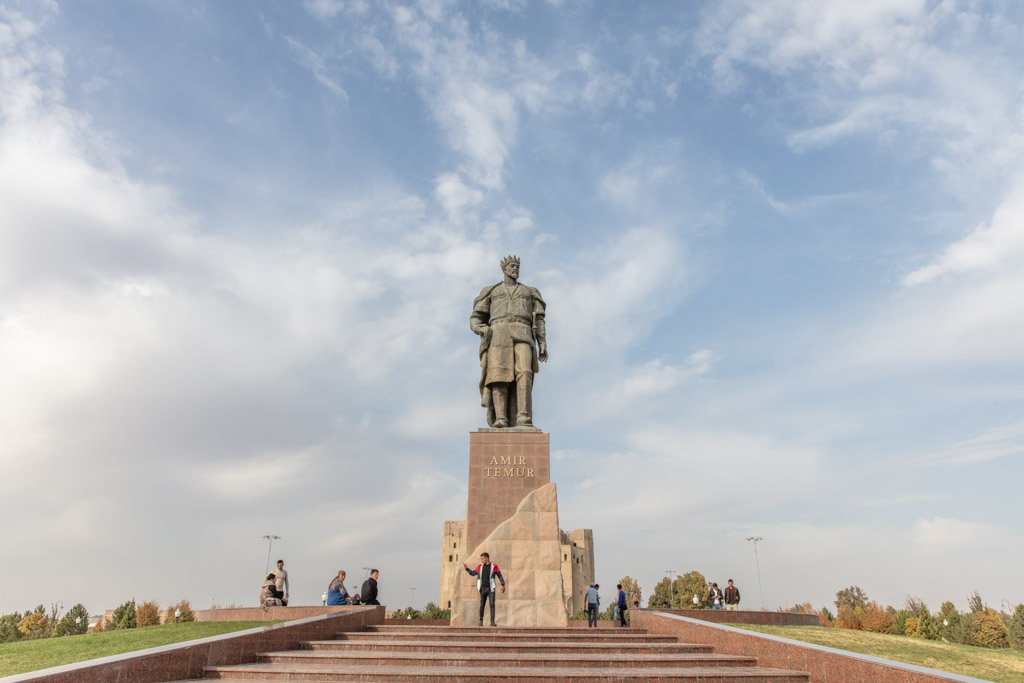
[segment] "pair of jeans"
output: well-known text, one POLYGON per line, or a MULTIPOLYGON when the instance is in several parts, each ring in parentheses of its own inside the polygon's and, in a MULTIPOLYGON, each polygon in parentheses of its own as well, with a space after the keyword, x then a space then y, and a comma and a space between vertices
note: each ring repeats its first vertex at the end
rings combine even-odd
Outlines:
POLYGON ((623 606, 619 606, 619 611, 620 627, 627 627, 626 616, 627 607, 623 606))
POLYGON ((598 609, 598 605, 595 603, 588 603, 588 627, 596 627, 598 619, 597 617, 598 609))
POLYGON ((479 620, 481 625, 483 622, 485 606, 489 598, 490 606, 490 622, 493 627, 496 623, 495 620, 495 593, 488 587, 481 588, 480 597, 479 620))

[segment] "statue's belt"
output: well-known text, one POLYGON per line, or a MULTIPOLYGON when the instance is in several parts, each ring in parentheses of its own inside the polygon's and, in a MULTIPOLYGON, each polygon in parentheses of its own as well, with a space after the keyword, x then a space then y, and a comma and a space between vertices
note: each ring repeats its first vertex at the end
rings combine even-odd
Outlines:
POLYGON ((529 325, 533 323, 532 319, 519 316, 504 316, 489 320, 489 324, 493 324, 498 322, 511 323, 517 322, 529 325))

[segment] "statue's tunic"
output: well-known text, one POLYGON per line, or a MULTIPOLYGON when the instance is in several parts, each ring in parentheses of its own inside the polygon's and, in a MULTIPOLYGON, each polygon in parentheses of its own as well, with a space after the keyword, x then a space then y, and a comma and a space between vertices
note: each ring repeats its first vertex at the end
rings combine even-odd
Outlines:
POLYGON ((520 371, 526 370, 536 373, 539 369, 535 340, 545 339, 544 318, 546 305, 538 290, 520 283, 510 287, 502 283, 484 288, 474 301, 471 319, 471 329, 479 334, 481 327, 488 327, 487 332, 481 337, 480 356, 482 370, 481 383, 482 398, 487 402, 486 387, 496 383, 514 383, 517 355, 520 361, 520 371))

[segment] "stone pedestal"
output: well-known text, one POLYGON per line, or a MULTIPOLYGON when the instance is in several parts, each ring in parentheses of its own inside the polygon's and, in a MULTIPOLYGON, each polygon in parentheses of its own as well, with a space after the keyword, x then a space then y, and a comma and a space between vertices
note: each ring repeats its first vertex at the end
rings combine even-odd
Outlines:
MULTIPOLYGON (((510 517, 499 524, 476 546, 467 545, 471 550, 465 561, 474 569, 479 562, 479 553, 488 552, 492 561, 500 568, 507 584, 505 593, 498 592, 496 599, 496 621, 500 627, 565 627, 568 623, 562 573, 562 550, 558 520, 556 485, 548 483, 526 494, 510 517)), ((452 626, 474 626, 478 624, 480 599, 476 579, 461 569, 455 578, 455 597, 452 607, 452 626)), ((485 609, 484 624, 490 624, 489 604, 485 609)))
MULTIPOLYGON (((481 543, 499 524, 513 516, 524 497, 532 491, 550 482, 549 435, 533 428, 512 430, 485 429, 470 433, 469 469, 465 549, 472 549, 481 543)), ((465 556, 466 561, 473 562, 477 556, 465 556)), ((557 524, 554 539, 558 539, 557 524)))

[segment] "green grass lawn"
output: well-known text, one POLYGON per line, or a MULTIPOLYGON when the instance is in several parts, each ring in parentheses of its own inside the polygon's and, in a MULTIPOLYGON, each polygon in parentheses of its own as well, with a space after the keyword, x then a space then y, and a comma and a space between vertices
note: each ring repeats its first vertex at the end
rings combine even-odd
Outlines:
POLYGON ((188 622, 75 636, 69 636, 0 644, 0 677, 102 657, 237 631, 278 622, 258 621, 237 621, 233 622, 188 622))
POLYGON ((914 638, 835 628, 827 628, 811 626, 760 626, 729 624, 736 627, 772 635, 889 659, 1001 683, 1019 683, 1024 680, 1024 653, 1010 650, 995 650, 914 638))

